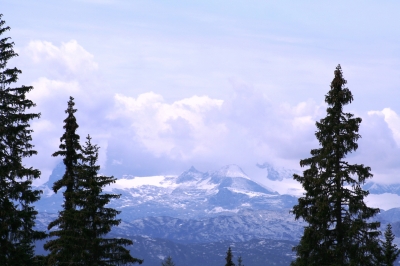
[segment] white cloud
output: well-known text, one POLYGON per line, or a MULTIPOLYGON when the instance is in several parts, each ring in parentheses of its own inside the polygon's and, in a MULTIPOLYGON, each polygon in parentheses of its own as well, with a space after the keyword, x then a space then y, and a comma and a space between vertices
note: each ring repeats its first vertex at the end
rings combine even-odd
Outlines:
POLYGON ((381 111, 369 111, 364 115, 362 117, 362 122, 360 126, 360 133, 361 137, 358 141, 359 147, 356 152, 349 154, 348 158, 351 163, 363 164, 370 167, 374 176, 372 180, 373 182, 389 184, 392 183, 398 183, 398 175, 400 168, 399 162, 400 154, 399 144, 396 140, 395 129, 396 131, 396 119, 392 119, 397 116, 390 108, 386 108, 381 111))
POLYGON ((394 139, 399 147, 400 147, 400 118, 397 114, 396 112, 389 108, 385 108, 381 111, 370 111, 369 110, 368 115, 376 115, 383 116, 385 121, 392 132, 393 136, 394 139))
POLYGON ((381 194, 370 194, 366 197, 365 201, 366 203, 369 207, 378 208, 385 210, 386 210, 399 207, 400 197, 399 195, 395 194, 388 193, 385 193, 381 194))
POLYGON ((41 184, 47 181, 48 178, 56 164, 57 160, 50 155, 57 150, 59 144, 60 134, 60 130, 56 126, 53 121, 45 118, 41 118, 31 122, 31 127, 33 130, 32 136, 34 148, 39 154, 31 157, 29 157, 24 159, 24 163, 28 166, 32 166, 41 170, 42 174, 40 180, 36 180, 34 184, 37 185, 41 184))
POLYGON ((117 93, 114 98, 115 106, 108 116, 111 126, 112 145, 109 142, 108 166, 112 168, 117 166, 127 174, 132 173, 136 174, 139 168, 151 166, 153 171, 144 171, 139 174, 158 174, 165 172, 179 174, 174 168, 178 166, 185 168, 193 165, 207 171, 231 163, 236 163, 242 166, 252 177, 265 179, 265 174, 256 167, 256 163, 262 163, 266 161, 272 161, 281 166, 298 168, 299 159, 307 155, 315 142, 315 121, 321 114, 322 107, 311 100, 294 105, 277 103, 272 102, 260 92, 247 87, 235 90, 231 97, 223 100, 211 98, 207 96, 194 96, 174 101, 170 103, 166 102, 162 95, 151 92, 140 94, 136 97, 130 97, 117 93))
POLYGON ((57 46, 47 41, 35 40, 37 41, 30 41, 23 51, 31 58, 34 63, 33 69, 35 69, 35 73, 41 77, 32 82, 34 90, 30 92, 30 96, 34 101, 38 103, 39 108, 44 108, 53 107, 57 104, 65 105, 70 95, 85 102, 85 105, 95 108, 103 103, 103 99, 107 98, 109 92, 103 89, 103 80, 97 71, 98 65, 94 60, 94 56, 83 48, 75 39, 57 46))
POLYGON ((30 92, 30 96, 33 101, 37 103, 43 101, 54 100, 54 98, 62 98, 67 100, 69 95, 77 95, 80 91, 80 86, 78 82, 74 81, 66 82, 58 80, 52 80, 42 77, 35 81, 31 85, 35 88, 30 92))
POLYGON ((109 119, 128 118, 127 127, 131 127, 134 132, 134 138, 144 145, 146 149, 156 156, 160 156, 165 153, 173 158, 185 159, 210 148, 213 142, 221 136, 224 132, 225 128, 223 123, 217 123, 207 120, 207 116, 216 110, 220 109, 223 101, 210 98, 206 96, 196 96, 176 101, 171 104, 166 103, 161 95, 151 92, 140 94, 137 98, 133 98, 118 94, 115 95, 116 110, 109 115, 109 119))
MULTIPOLYGON (((82 141, 88 132, 101 145, 100 157, 102 168, 107 165, 110 169, 122 168, 128 174, 144 168, 155 168, 153 174, 159 174, 165 171, 176 173, 176 167, 196 166, 201 165, 207 170, 226 164, 235 163, 240 165, 255 178, 259 180, 266 177, 254 165, 265 161, 290 168, 299 168, 299 160, 308 157, 311 149, 319 147, 315 135, 315 122, 325 115, 325 103, 316 103, 313 99, 287 103, 276 101, 274 96, 276 89, 255 89, 248 85, 233 81, 233 92, 228 96, 217 99, 207 96, 187 96, 168 102, 163 98, 169 96, 160 93, 146 92, 133 97, 126 96, 123 90, 116 94, 116 89, 100 89, 98 79, 86 73, 94 73, 98 68, 93 55, 73 40, 59 46, 43 41, 32 41, 25 50, 40 68, 49 69, 46 75, 32 83, 35 89, 29 95, 38 105, 38 109, 42 114, 43 122, 34 124, 35 134, 43 140, 38 141, 39 151, 47 156, 57 149, 58 139, 62 133, 62 122, 69 95, 76 98, 82 141)), ((392 169, 395 160, 388 160, 387 156, 395 157, 399 150, 391 146, 393 138, 400 146, 400 118, 392 109, 386 108, 381 111, 371 111, 363 121, 362 128, 369 128, 360 143, 360 149, 357 154, 359 162, 368 164, 378 173, 384 169, 392 169), (381 127, 380 120, 384 121, 385 127, 381 127), (393 137, 387 138, 389 130, 393 137)), ((289 193, 297 194, 299 190, 291 182, 281 184, 280 191, 296 189, 289 193)), ((50 162, 44 169, 50 169, 54 162, 50 162)))
POLYGON ((82 72, 87 73, 98 69, 98 64, 94 60, 94 56, 87 51, 81 46, 80 46, 76 40, 71 40, 67 43, 63 43, 58 47, 50 42, 44 41, 37 40, 29 42, 29 43, 25 50, 35 63, 45 63, 50 64, 50 69, 55 67, 61 72, 66 72, 68 75, 69 73, 82 75, 82 72))
MULTIPOLYGON (((85 143, 85 138, 89 133, 93 138, 93 143, 97 143, 101 148, 99 154, 99 163, 103 167, 105 166, 108 141, 107 128, 102 128, 106 109, 113 104, 106 96, 107 92, 103 91, 98 83, 98 78, 94 74, 98 67, 93 55, 88 52, 74 40, 56 46, 46 41, 31 41, 27 47, 22 51, 29 55, 34 62, 34 68, 41 77, 30 83, 34 88, 27 96, 37 105, 32 111, 41 113, 41 118, 37 121, 32 122, 33 135, 33 142, 39 154, 25 161, 38 166, 45 173, 49 173, 61 158, 52 158, 51 155, 57 150, 60 143, 60 138, 63 133, 63 121, 65 117, 65 111, 70 96, 74 97, 77 110, 76 117, 80 126, 77 133, 81 135, 81 145, 85 143), (106 105, 108 100, 110 104, 106 105)), ((43 176, 40 182, 44 182, 48 176, 43 176)))

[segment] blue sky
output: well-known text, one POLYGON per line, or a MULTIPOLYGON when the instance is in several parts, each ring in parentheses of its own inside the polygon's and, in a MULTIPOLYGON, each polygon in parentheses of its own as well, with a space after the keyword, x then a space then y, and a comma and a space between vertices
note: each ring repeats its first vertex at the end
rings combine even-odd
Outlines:
POLYGON ((319 147, 314 135, 315 121, 325 116, 324 96, 328 91, 335 67, 340 63, 355 101, 346 109, 363 119, 359 150, 349 156, 349 160, 370 166, 375 176, 373 181, 383 183, 396 183, 398 178, 400 156, 400 87, 400 29, 398 22, 398 12, 400 5, 397 1, 250 1, 114 1, 110 0, 40 1, 2 0, 3 18, 11 29, 6 35, 11 37, 20 56, 9 63, 9 67, 16 66, 21 69, 20 83, 36 87, 30 96, 37 104, 36 110, 42 113, 42 118, 33 123, 34 139, 39 155, 28 161, 43 171, 43 183, 59 159, 50 156, 58 148, 68 97, 75 96, 80 135, 82 139, 89 133, 101 148, 100 160, 104 173, 120 176, 124 174, 142 175, 177 174, 193 165, 201 171, 215 170, 227 164, 238 164, 254 179, 268 185, 285 189, 296 185, 290 179, 277 184, 266 180, 264 171, 255 166, 268 161, 278 167, 299 168, 299 160, 308 157, 311 149, 319 147))

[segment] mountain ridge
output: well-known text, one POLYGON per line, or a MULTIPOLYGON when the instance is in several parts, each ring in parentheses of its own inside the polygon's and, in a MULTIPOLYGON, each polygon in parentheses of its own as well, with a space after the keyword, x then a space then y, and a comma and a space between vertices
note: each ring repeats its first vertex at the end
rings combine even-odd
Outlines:
MULTIPOLYGON (((285 194, 280 194, 251 180, 238 165, 227 165, 215 171, 201 172, 193 166, 177 176, 161 176, 139 177, 131 175, 125 175, 118 179, 112 186, 105 188, 106 192, 121 194, 121 199, 110 202, 109 207, 122 211, 118 218, 122 220, 120 225, 112 229, 111 235, 127 237, 139 242, 133 247, 132 254, 143 254, 147 260, 153 263, 148 265, 159 265, 162 258, 172 251, 177 261, 186 262, 194 258, 209 262, 222 260, 228 246, 222 247, 218 245, 230 245, 238 247, 248 256, 256 255, 263 259, 251 265, 265 265, 266 261, 280 265, 287 265, 294 256, 290 249, 301 238, 305 224, 300 220, 296 221, 290 211, 297 202, 297 197, 285 194), (262 254, 270 254, 268 259, 262 254), (201 249, 199 254, 195 248, 201 249), (218 252, 209 248, 214 247, 218 252)), ((62 164, 56 167, 46 183, 39 188, 45 191, 40 200, 35 206, 38 211, 36 227, 42 230, 47 230, 47 225, 56 218, 63 202, 62 191, 55 193, 51 190, 52 183, 62 177, 64 168, 62 164)), ((377 214, 376 219, 382 223, 382 232, 387 224, 392 222, 395 233, 400 232, 400 208, 394 208, 377 214)), ((290 170, 281 172, 272 168, 277 176, 287 174, 290 170)), ((374 185, 373 189, 379 188, 387 190, 391 187, 374 185)), ((395 243, 400 244, 400 238, 396 238, 395 243)))

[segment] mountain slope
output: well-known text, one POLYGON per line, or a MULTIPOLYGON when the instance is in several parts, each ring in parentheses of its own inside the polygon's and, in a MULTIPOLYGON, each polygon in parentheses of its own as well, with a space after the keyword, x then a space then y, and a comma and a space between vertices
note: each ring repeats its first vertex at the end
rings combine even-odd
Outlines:
MULTIPOLYGON (((177 265, 222 265, 226 250, 231 244, 235 255, 242 255, 245 265, 288 265, 294 256, 290 249, 302 235, 304 223, 295 220, 289 211, 298 199, 289 195, 282 195, 253 181, 236 165, 228 165, 216 171, 210 172, 202 172, 192 167, 178 176, 156 176, 146 177, 124 176, 106 190, 113 193, 122 194, 121 198, 110 203, 111 207, 123 211, 119 216, 122 220, 121 225, 112 229, 112 235, 135 239, 135 244, 132 249, 132 254, 145 260, 146 265, 159 265, 162 258, 171 254, 177 265)), ((53 183, 63 175, 64 168, 61 163, 54 170, 48 182, 39 188, 45 191, 36 207, 39 211, 36 227, 45 231, 49 222, 54 220, 63 202, 62 192, 54 194, 51 189, 53 183)), ((400 230, 400 208, 380 212, 376 219, 381 221, 383 230, 388 222, 393 224, 393 231, 397 234, 400 230)), ((392 188, 376 184, 369 187, 375 193, 386 193, 392 188)), ((276 171, 275 179, 286 176, 290 171, 279 171, 269 166, 265 166, 271 175, 276 171)))
MULTIPOLYGON (((106 189, 113 193, 121 194, 121 199, 110 202, 110 206, 122 211, 122 219, 131 220, 151 216, 168 216, 180 218, 196 218, 217 215, 227 213, 236 213, 241 210, 251 209, 258 210, 278 210, 291 208, 297 200, 294 196, 280 195, 276 192, 264 187, 253 181, 236 165, 228 165, 215 172, 203 173, 192 167, 178 176, 164 176, 142 177, 125 176, 121 178, 114 184, 106 189)), ((58 166, 53 172, 48 182, 40 188, 46 192, 36 206, 40 212, 55 213, 61 209, 62 200, 62 192, 52 193, 51 188, 54 181, 61 177, 63 170, 63 166, 58 166)))
POLYGON ((367 182, 363 187, 364 190, 368 190, 371 194, 381 194, 388 193, 400 195, 400 184, 381 184, 373 182, 367 182))

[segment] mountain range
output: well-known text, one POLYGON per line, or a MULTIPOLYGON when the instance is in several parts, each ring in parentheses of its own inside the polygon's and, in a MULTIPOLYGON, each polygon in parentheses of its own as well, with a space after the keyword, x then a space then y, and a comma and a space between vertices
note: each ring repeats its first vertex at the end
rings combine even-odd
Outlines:
MULTIPOLYGON (((226 250, 230 246, 237 252, 236 256, 241 255, 246 265, 288 265, 295 254, 290 250, 299 240, 303 232, 304 222, 295 220, 290 210, 297 202, 297 198, 290 195, 282 195, 251 180, 238 165, 227 165, 216 171, 208 172, 201 172, 192 167, 178 176, 161 176, 139 177, 127 175, 123 176, 110 186, 105 188, 106 192, 121 194, 120 199, 112 201, 109 206, 121 211, 119 217, 122 221, 118 227, 113 228, 111 235, 134 239, 135 245, 131 248, 133 256, 145 258, 146 265, 160 265, 160 261, 170 254, 178 266, 185 265, 222 265, 226 250), (193 260, 201 263, 193 264, 193 260)), ((37 227, 45 231, 48 223, 54 220, 63 202, 62 192, 54 193, 51 188, 53 183, 62 177, 65 167, 60 163, 53 171, 47 183, 39 187, 44 192, 41 199, 36 205, 39 214, 37 218, 37 227)), ((394 233, 400 233, 400 207, 382 212, 376 217, 383 224, 392 223, 394 233)), ((291 170, 274 168, 268 164, 258 165, 268 170, 268 178, 272 180, 281 180, 293 174, 291 170)), ((38 252, 43 253, 42 249, 38 247, 38 252)), ((377 185, 369 187, 375 189, 377 185)))

